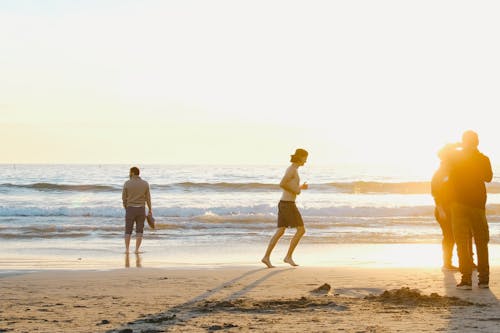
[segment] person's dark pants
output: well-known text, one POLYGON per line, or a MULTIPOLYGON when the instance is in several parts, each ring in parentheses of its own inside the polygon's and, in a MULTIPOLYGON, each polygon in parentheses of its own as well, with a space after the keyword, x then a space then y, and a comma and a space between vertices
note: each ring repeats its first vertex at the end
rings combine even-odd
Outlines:
POLYGON ((479 208, 471 207, 456 203, 452 204, 452 223, 454 236, 456 241, 459 260, 459 268, 462 275, 462 280, 470 283, 472 274, 472 261, 469 248, 470 231, 472 231, 476 246, 476 250, 477 254, 479 279, 480 283, 489 281, 489 256, 488 252, 489 232, 485 210, 479 208))
POLYGON ((145 207, 126 207, 125 224, 125 235, 131 235, 133 230, 134 222, 136 226, 136 236, 141 238, 143 234, 144 224, 146 218, 145 207))
MULTIPOLYGON (((445 267, 452 267, 452 261, 453 249, 455 245, 455 240, 453 232, 452 222, 451 209, 450 205, 442 206, 440 205, 435 207, 434 215, 436 220, 439 224, 442 231, 443 238, 442 241, 443 265, 445 267)), ((472 237, 472 233, 473 232, 469 231, 468 245, 470 258, 473 262, 472 237)))

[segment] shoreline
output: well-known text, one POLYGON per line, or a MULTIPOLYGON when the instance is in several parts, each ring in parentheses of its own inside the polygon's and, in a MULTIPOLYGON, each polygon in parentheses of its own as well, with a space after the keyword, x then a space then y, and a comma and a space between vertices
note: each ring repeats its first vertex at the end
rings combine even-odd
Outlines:
MULTIPOLYGON (((19 251, 0 247, 3 256, 0 260, 0 272, 7 271, 70 270, 105 270, 131 267, 177 269, 187 268, 192 269, 209 269, 235 267, 258 267, 262 265, 260 261, 267 245, 263 242, 249 246, 248 244, 231 246, 227 244, 217 247, 200 246, 196 247, 190 246, 171 248, 167 246, 159 248, 148 246, 147 238, 142 245, 143 252, 138 255, 131 253, 127 256, 123 251, 121 242, 111 251, 79 252, 73 249, 69 250, 62 249, 36 253, 35 249, 19 251)), ((295 261, 303 267, 347 268, 351 267, 372 268, 399 268, 403 267, 414 268, 436 268, 441 267, 441 244, 319 244, 301 243, 295 252, 294 257, 295 261)), ((289 267, 282 260, 286 252, 290 240, 286 239, 278 243, 271 257, 271 262, 279 267, 289 267)), ((500 244, 489 244, 490 266, 500 266, 500 244)), ((455 250, 453 259, 454 265, 458 262, 455 250)))

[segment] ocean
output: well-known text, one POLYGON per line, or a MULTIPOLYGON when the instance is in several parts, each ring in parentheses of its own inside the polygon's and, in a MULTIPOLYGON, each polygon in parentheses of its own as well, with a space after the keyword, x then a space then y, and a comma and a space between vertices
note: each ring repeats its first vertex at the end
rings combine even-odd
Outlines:
MULTIPOLYGON (((128 178, 129 165, 0 165, 0 269, 40 267, 102 267, 123 265, 123 243, 124 211, 121 200, 122 185, 128 178)), ((151 184, 153 209, 158 228, 152 231, 146 224, 142 258, 152 266, 211 264, 243 264, 253 262, 255 255, 261 255, 276 227, 277 207, 281 194, 278 184, 288 164, 268 166, 238 166, 140 165, 141 176, 151 184)), ((310 187, 298 197, 297 204, 302 213, 307 231, 301 243, 313 258, 317 249, 345 248, 354 244, 364 244, 373 247, 379 244, 394 244, 395 248, 428 243, 439 250, 441 231, 433 216, 433 202, 430 192, 431 173, 418 175, 399 169, 307 165, 299 169, 302 181, 307 181, 310 187)), ((500 178, 496 176, 488 188, 487 212, 492 244, 500 244, 500 178)), ((285 247, 293 232, 289 230, 279 246, 285 247)))

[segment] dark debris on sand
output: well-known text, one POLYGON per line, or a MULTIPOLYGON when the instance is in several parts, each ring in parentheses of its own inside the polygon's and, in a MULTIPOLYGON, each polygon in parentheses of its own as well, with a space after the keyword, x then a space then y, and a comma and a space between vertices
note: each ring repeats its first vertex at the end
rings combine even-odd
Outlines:
POLYGON ((240 326, 229 323, 225 323, 222 325, 213 325, 209 327, 208 326, 208 331, 211 332, 219 330, 234 328, 238 327, 240 326))
POLYGON ((379 295, 372 295, 365 297, 366 300, 409 306, 441 307, 458 306, 464 306, 479 305, 469 301, 461 299, 457 297, 440 296, 438 293, 432 293, 429 295, 423 295, 418 289, 411 289, 408 287, 403 287, 401 288, 388 291, 388 289, 379 295))
POLYGON ((160 315, 156 315, 150 316, 144 319, 140 319, 140 320, 134 322, 134 324, 147 323, 151 323, 155 324, 162 323, 166 321, 171 321, 177 319, 176 316, 176 314, 171 315, 167 314, 158 314, 160 315))
POLYGON ((225 301, 206 301, 198 303, 196 307, 197 310, 202 312, 223 311, 248 312, 256 312, 271 311, 286 310, 290 311, 297 310, 315 308, 334 308, 338 310, 345 310, 346 307, 337 304, 329 298, 314 298, 302 297, 298 299, 279 299, 259 301, 255 301, 240 299, 225 301))
POLYGON ((324 284, 315 289, 311 291, 311 293, 318 294, 328 294, 330 293, 332 289, 330 284, 326 283, 324 283, 324 284))

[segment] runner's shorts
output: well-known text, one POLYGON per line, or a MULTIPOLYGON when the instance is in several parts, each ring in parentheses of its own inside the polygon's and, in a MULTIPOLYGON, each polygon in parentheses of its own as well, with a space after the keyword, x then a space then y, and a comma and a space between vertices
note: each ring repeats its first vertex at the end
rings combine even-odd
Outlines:
POLYGON ((278 228, 283 227, 291 227, 295 228, 300 226, 304 226, 303 220, 301 215, 294 201, 280 201, 278 205, 278 222, 277 224, 278 228))

